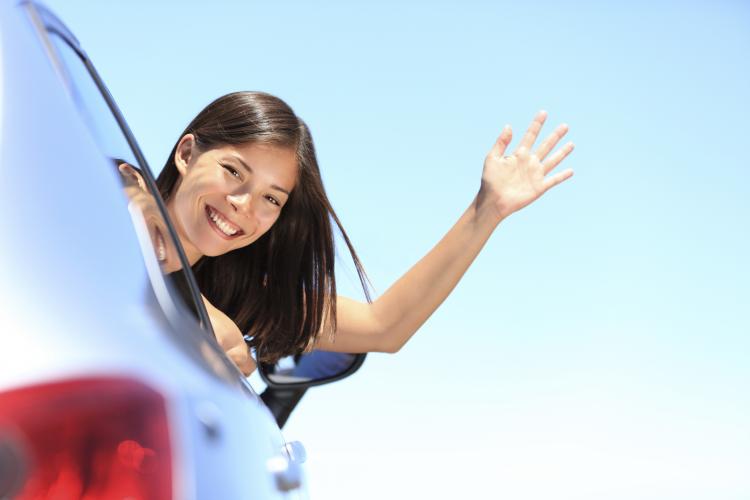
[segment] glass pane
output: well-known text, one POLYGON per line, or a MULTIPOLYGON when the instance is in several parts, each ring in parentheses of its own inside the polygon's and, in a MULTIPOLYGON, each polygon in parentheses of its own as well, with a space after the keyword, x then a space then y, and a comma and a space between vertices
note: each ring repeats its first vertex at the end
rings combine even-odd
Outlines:
POLYGON ((65 80, 82 116, 89 126, 89 131, 94 135, 94 139, 104 155, 110 158, 118 158, 131 164, 136 164, 135 156, 110 109, 96 84, 78 53, 63 39, 52 32, 50 37, 63 64, 62 70, 65 80))
MULTIPOLYGON (((178 302, 189 310, 198 318, 198 307, 193 300, 188 283, 180 262, 176 241, 171 237, 167 222, 157 202, 158 193, 152 187, 144 175, 144 166, 138 164, 136 157, 108 104, 81 57, 65 40, 55 33, 50 33, 50 39, 55 47, 63 66, 63 76, 77 106, 102 153, 108 158, 122 183, 124 193, 129 201, 128 206, 135 228, 145 252, 152 252, 145 261, 157 261, 161 273, 168 284, 166 293, 182 298, 178 302)), ((162 290, 155 290, 159 297, 162 290)))

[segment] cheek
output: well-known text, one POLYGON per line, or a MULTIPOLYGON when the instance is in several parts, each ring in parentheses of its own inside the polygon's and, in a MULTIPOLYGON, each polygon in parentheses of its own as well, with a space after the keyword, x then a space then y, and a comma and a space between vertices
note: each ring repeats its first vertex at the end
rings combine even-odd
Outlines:
POLYGON ((260 227, 265 234, 278 222, 279 218, 280 212, 275 213, 271 214, 265 216, 260 219, 260 227))
POLYGON ((174 195, 174 215, 177 220, 178 224, 184 226, 187 221, 187 204, 189 197, 185 196, 185 189, 179 189, 174 195))
POLYGON ((215 193, 221 193, 220 183, 209 177, 209 178, 190 179, 177 194, 176 203, 178 210, 178 215, 186 222, 190 221, 195 222, 202 222, 204 217, 203 206, 205 200, 215 193))
POLYGON ((252 244, 259 239, 269 231, 278 220, 280 214, 278 213, 272 216, 263 216, 258 218, 258 227, 251 240, 238 241, 235 248, 240 248, 252 244))
POLYGON ((181 218, 183 226, 195 237, 198 237, 198 232, 202 226, 204 216, 203 212, 198 210, 196 200, 194 197, 186 197, 181 207, 180 213, 177 215, 181 218))
POLYGON ((276 213, 272 215, 267 215, 259 218, 259 232, 258 237, 268 232, 277 222, 279 217, 279 213, 276 213))
POLYGON ((275 212, 264 219, 263 223, 265 228, 266 228, 266 231, 271 228, 274 224, 276 224, 280 216, 280 212, 275 212))

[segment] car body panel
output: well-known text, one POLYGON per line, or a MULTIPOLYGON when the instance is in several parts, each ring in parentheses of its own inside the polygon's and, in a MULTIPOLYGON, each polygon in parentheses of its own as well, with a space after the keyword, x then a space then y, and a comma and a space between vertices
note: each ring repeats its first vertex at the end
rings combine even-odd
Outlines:
POLYGON ((2 232, 0 247, 0 391, 50 382, 90 377, 123 377, 142 381, 162 394, 167 401, 173 450, 174 498, 291 498, 279 489, 266 463, 284 456, 284 440, 269 411, 221 350, 190 316, 173 317, 160 300, 158 278, 148 272, 153 256, 143 250, 118 178, 81 116, 31 15, 30 3, 4 1, 0 3, 0 62, 2 74, 0 112, 0 217, 2 232))

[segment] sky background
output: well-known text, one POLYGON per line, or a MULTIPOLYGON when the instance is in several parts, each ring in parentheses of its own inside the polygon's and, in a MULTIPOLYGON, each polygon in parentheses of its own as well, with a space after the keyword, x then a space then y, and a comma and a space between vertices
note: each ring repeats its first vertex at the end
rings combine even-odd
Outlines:
MULTIPOLYGON (((371 354, 359 372, 345 381, 310 390, 284 430, 286 438, 306 445, 312 499, 452 498, 575 499, 745 499, 750 497, 750 263, 750 178, 748 160, 750 96, 750 3, 738 1, 694 2, 378 2, 356 6, 351 2, 102 2, 47 0, 48 4, 78 36, 114 96, 156 173, 186 124, 208 101, 233 90, 261 90, 283 97, 311 127, 328 193, 379 294, 437 242, 467 207, 478 189, 483 159, 505 123, 511 123, 518 139, 538 109, 549 110, 547 134, 559 123, 568 122, 576 150, 562 165, 574 168, 576 176, 502 223, 455 292, 397 355, 371 354)), ((338 270, 341 293, 359 298, 352 264, 343 258, 338 270)))

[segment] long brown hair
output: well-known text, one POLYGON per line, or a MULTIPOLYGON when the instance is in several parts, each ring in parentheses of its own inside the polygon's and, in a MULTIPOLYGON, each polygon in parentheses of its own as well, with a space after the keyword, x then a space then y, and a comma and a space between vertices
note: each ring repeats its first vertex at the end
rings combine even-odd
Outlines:
MULTIPOLYGON (((297 353, 306 348, 320 333, 324 324, 336 332, 336 286, 334 270, 335 252, 331 220, 336 224, 351 254, 368 302, 370 298, 367 277, 356 253, 325 193, 310 132, 306 124, 279 98, 260 92, 236 92, 218 98, 203 109, 191 122, 180 136, 193 133, 199 150, 204 151, 224 145, 262 143, 293 149, 296 153, 298 168, 297 182, 277 221, 266 234, 250 245, 216 257, 204 256, 192 266, 201 292, 215 306, 230 317, 244 333, 251 337, 250 345, 255 349, 260 361, 273 362, 284 356, 297 353)), ((180 176, 175 164, 176 144, 156 181, 165 202, 173 195, 180 176)))

